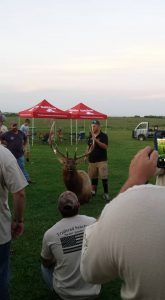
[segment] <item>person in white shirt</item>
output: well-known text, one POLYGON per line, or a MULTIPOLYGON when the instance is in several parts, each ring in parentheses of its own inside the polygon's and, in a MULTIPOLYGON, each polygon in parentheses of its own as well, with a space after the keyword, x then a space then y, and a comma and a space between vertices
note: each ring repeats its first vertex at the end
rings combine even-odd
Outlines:
POLYGON ((100 285, 86 283, 83 279, 80 273, 80 260, 83 237, 85 227, 95 222, 95 218, 78 214, 80 205, 77 197, 72 191, 66 191, 59 196, 58 203, 58 208, 61 213, 63 218, 53 226, 44 234, 41 253, 42 263, 41 268, 43 277, 49 288, 57 293, 63 300, 76 300, 95 299, 99 295, 101 287, 100 285))
POLYGON ((5 120, 6 119, 4 115, 0 112, 0 138, 2 134, 8 131, 7 125, 6 127, 4 124, 3 124, 5 120))
POLYGON ((85 232, 83 244, 80 268, 84 280, 91 283, 103 283, 108 282, 118 277, 122 279, 121 298, 125 300, 152 300, 165 299, 165 286, 164 282, 165 274, 165 261, 164 257, 165 249, 165 187, 157 186, 150 184, 145 184, 151 176, 155 175, 158 157, 158 153, 147 146, 137 154, 130 164, 128 179, 122 188, 118 196, 105 206, 97 222, 87 227, 85 232))
POLYGON ((9 298, 8 288, 9 284, 9 263, 10 249, 11 239, 15 239, 22 235, 24 229, 24 225, 23 216, 25 204, 25 194, 24 189, 28 184, 15 158, 11 152, 6 148, 2 145, 0 145, 0 300, 8 300, 9 298), (8 192, 12 193, 13 199, 13 217, 11 221, 11 215, 8 203, 8 192))
POLYGON ((20 126, 20 130, 24 133, 27 138, 27 142, 25 146, 25 157, 27 162, 29 162, 30 158, 30 144, 29 140, 30 132, 29 125, 30 127, 30 121, 29 119, 25 119, 24 123, 20 126))

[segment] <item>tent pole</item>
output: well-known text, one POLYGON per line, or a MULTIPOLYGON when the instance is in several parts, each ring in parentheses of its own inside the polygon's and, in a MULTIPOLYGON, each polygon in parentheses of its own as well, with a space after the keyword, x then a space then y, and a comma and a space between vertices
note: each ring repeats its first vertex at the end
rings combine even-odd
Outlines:
POLYGON ((34 143, 34 118, 32 118, 32 147, 34 143))
POLYGON ((54 138, 55 143, 56 141, 56 134, 57 128, 56 119, 54 122, 54 133, 55 131, 54 138))
POLYGON ((71 132, 71 146, 72 144, 72 133, 73 135, 72 130, 72 119, 70 119, 71 132))
POLYGON ((108 117, 106 120, 106 124, 105 133, 107 133, 107 125, 108 117))
POLYGON ((77 118, 76 121, 76 145, 77 143, 77 133, 78 135, 77 128, 77 118))
POLYGON ((84 132, 85 130, 85 118, 84 120, 84 132))

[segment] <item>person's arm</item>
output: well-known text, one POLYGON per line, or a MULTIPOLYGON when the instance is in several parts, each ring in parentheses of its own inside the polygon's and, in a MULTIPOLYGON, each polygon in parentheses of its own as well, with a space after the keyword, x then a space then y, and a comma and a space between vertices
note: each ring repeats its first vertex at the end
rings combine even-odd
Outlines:
POLYGON ((46 268, 51 268, 54 264, 55 266, 55 260, 53 259, 54 258, 46 259, 41 256, 41 261, 42 265, 46 268))
POLYGON ((103 140, 101 140, 98 138, 97 137, 93 132, 94 131, 91 131, 92 137, 92 138, 94 142, 95 143, 101 148, 107 150, 108 146, 108 137, 109 136, 105 135, 103 140))
POLYGON ((44 235, 42 243, 41 258, 41 263, 42 263, 44 267, 49 268, 51 268, 54 264, 55 266, 55 258, 52 253, 51 248, 49 244, 49 243, 51 239, 49 236, 48 230, 44 235))
POLYGON ((25 206, 25 194, 24 189, 21 190, 15 193, 13 193, 13 218, 11 226, 11 230, 12 238, 15 239, 22 235, 24 230, 24 221, 23 217, 25 206))
MULTIPOLYGON (((85 153, 86 155, 89 151, 89 150, 94 142, 93 142, 91 133, 90 132, 87 140, 87 147, 86 148, 85 153)), ((83 159, 85 160, 88 158, 86 157, 83 159)))
POLYGON ((100 141, 99 139, 95 138, 94 140, 96 144, 98 144, 99 147, 106 150, 108 147, 108 145, 100 141))
POLYGON ((151 177, 155 175, 157 167, 157 163, 158 155, 157 151, 154 150, 150 147, 148 146, 138 152, 135 156, 131 162, 129 169, 129 175, 127 180, 121 189, 120 192, 124 192, 125 191, 129 188, 135 185, 138 185, 145 184, 150 178, 151 177))

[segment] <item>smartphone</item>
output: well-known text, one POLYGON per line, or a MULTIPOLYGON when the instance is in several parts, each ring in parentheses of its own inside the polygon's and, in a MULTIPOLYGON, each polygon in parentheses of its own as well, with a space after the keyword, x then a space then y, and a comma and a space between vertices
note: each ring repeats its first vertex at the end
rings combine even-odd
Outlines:
POLYGON ((154 145, 155 150, 157 150, 159 155, 157 163, 157 167, 160 168, 165 168, 165 130, 159 130, 155 132, 154 137, 154 145))

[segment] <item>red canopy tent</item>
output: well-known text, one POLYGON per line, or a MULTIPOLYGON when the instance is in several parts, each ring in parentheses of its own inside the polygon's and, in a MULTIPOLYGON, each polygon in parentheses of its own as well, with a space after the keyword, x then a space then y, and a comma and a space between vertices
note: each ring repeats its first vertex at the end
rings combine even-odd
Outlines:
POLYGON ((107 119, 107 115, 94 110, 94 109, 91 108, 82 103, 80 103, 75 106, 65 111, 68 113, 69 113, 72 119, 107 119))
MULTIPOLYGON (((97 111, 93 109, 82 103, 80 103, 75 106, 65 111, 70 114, 71 122, 71 138, 72 136, 72 119, 76 119, 76 143, 77 141, 77 120, 80 119, 106 119, 106 121, 108 117, 107 115, 97 111)), ((106 122, 106 126, 107 128, 107 124, 106 122)), ((72 145, 72 141, 71 139, 71 143, 72 145)))
POLYGON ((66 119, 70 118, 70 114, 54 106, 44 99, 41 102, 34 106, 30 108, 25 110, 18 113, 20 118, 49 118, 62 119, 66 119))
POLYGON ((34 131, 33 133, 34 127, 34 118, 43 118, 62 119, 70 119, 71 117, 69 113, 62 110, 54 106, 44 99, 36 105, 30 108, 25 110, 18 113, 20 118, 32 118, 32 144, 33 146, 34 131))

